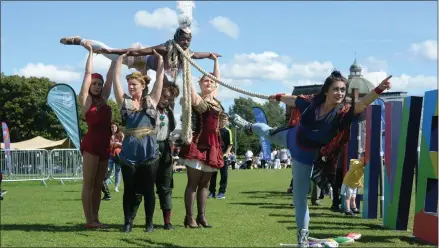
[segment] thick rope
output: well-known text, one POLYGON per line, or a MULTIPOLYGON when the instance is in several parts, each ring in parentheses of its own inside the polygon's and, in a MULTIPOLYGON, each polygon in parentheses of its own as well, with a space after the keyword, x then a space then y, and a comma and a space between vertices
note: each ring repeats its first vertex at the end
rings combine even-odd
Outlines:
POLYGON ((172 40, 174 47, 182 54, 185 59, 185 61, 187 61, 191 64, 200 72, 204 75, 210 78, 221 85, 232 90, 246 95, 263 99, 268 99, 269 97, 270 96, 266 95, 255 93, 245 90, 236 87, 228 84, 220 80, 213 75, 207 72, 195 63, 191 58, 176 42, 172 40))
MULTIPOLYGON (((191 107, 192 101, 191 97, 192 91, 192 78, 191 69, 190 65, 187 60, 183 60, 183 94, 182 117, 182 132, 180 136, 184 144, 191 144, 192 140, 191 117, 192 113, 192 105, 191 107)), ((184 55, 187 52, 183 52, 184 55)))

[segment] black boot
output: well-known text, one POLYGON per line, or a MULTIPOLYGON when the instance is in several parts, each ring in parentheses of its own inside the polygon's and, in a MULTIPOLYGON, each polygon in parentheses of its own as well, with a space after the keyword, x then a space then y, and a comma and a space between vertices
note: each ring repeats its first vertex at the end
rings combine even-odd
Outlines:
POLYGON ((154 231, 153 220, 152 221, 153 217, 154 216, 150 216, 146 218, 145 232, 152 232, 154 231))
POLYGON ((133 225, 133 220, 128 221, 126 220, 125 219, 125 223, 123 227, 122 232, 123 232, 127 233, 132 231, 133 225))

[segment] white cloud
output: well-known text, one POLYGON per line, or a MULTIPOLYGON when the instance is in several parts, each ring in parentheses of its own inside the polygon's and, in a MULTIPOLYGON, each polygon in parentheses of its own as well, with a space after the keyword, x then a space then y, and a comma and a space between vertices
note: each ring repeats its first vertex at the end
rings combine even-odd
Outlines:
POLYGON ((145 10, 141 10, 136 12, 134 16, 134 20, 136 25, 154 29, 160 29, 158 30, 167 29, 171 29, 175 30, 177 27, 177 15, 175 11, 169 8, 159 8, 151 12, 145 10))
POLYGON ((282 81, 282 84, 289 89, 292 90, 294 89, 294 86, 298 86, 313 85, 319 85, 323 84, 323 80, 314 80, 306 79, 302 79, 300 80, 292 80, 282 81))
POLYGON ((82 77, 81 73, 69 70, 64 69, 60 69, 59 67, 52 65, 46 65, 42 63, 32 64, 34 63, 28 63, 25 67, 18 70, 14 68, 14 73, 22 76, 29 77, 33 76, 36 77, 45 77, 57 83, 67 83, 81 81, 82 77))
MULTIPOLYGON (((322 84, 324 80, 336 66, 330 61, 291 62, 292 60, 288 57, 280 55, 274 52, 267 51, 262 53, 238 54, 229 62, 221 65, 221 73, 230 80, 245 79, 253 83, 246 86, 251 91, 268 94, 262 91, 257 83, 259 80, 267 82, 267 80, 276 81, 284 85, 287 89, 291 90, 296 86, 322 84)), ((424 75, 408 75, 403 73, 399 75, 393 75, 392 81, 392 91, 400 91, 415 92, 425 91, 437 88, 437 77, 424 75)), ((362 75, 376 85, 389 75, 386 71, 387 65, 387 61, 371 56, 366 59, 367 66, 363 66, 362 75)), ((350 63, 346 63, 346 69, 341 65, 337 65, 337 69, 341 70, 345 76, 349 75, 348 70, 350 63)), ((235 97, 228 91, 223 93, 225 98, 235 97)))
POLYGON ((217 16, 208 22, 212 25, 219 31, 224 33, 228 36, 232 38, 237 39, 239 35, 239 26, 228 18, 226 17, 221 16, 217 16))
MULTIPOLYGON (((173 32, 178 28, 178 17, 176 11, 166 7, 162 8, 155 9, 152 13, 145 10, 141 10, 136 12, 134 16, 134 21, 136 25, 148 28, 162 30, 167 30, 173 32)), ((194 35, 199 31, 197 21, 193 18, 192 27, 192 31, 194 35)))
POLYGON ((324 62, 314 61, 302 63, 297 62, 291 63, 292 59, 287 56, 283 56, 273 52, 268 51, 258 54, 254 53, 246 54, 236 54, 231 62, 221 65, 221 74, 232 79, 239 79, 243 78, 257 80, 265 80, 279 81, 285 85, 288 89, 292 89, 294 86, 301 85, 309 85, 321 83, 321 80, 328 76, 335 66, 331 62, 327 61, 324 62))
POLYGON ((334 68, 334 65, 329 61, 322 62, 316 61, 312 61, 314 62, 302 63, 295 63, 291 65, 292 75, 293 76, 297 77, 316 78, 324 78, 328 76, 334 68))
POLYGON ((366 58, 366 63, 370 69, 374 71, 387 70, 388 66, 387 61, 379 59, 373 56, 370 56, 366 58))
POLYGON ((411 52, 416 56, 429 61, 437 61, 437 47, 438 43, 437 40, 425 40, 425 41, 418 43, 411 44, 410 51, 411 52))
POLYGON ((231 63, 223 64, 221 66, 221 72, 224 76, 232 78, 255 78, 273 80, 282 80, 289 77, 291 75, 291 71, 289 70, 288 66, 285 62, 286 58, 281 56, 276 53, 272 52, 264 52, 260 54, 250 53, 252 54, 239 54, 235 55, 231 63))
MULTIPOLYGON (((393 78, 389 80, 392 82, 392 91, 397 91, 418 92, 427 91, 430 90, 437 89, 437 77, 435 76, 430 76, 420 75, 412 76, 404 74, 403 75, 391 77, 393 78)), ((386 77, 382 78, 383 79, 386 77)))
MULTIPOLYGON (((100 54, 93 54, 93 70, 108 70, 111 64, 111 60, 105 57, 104 55, 100 54)), ((83 60, 82 61, 78 66, 81 68, 85 67, 88 56, 88 53, 86 53, 83 60)))

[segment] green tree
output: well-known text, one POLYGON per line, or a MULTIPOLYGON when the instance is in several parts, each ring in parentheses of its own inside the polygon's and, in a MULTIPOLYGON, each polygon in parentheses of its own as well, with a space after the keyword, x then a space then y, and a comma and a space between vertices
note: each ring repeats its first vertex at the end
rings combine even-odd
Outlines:
MULTIPOLYGON (((5 76, 2 72, 0 84, 0 121, 6 122, 9 128, 11 142, 18 142, 40 136, 53 140, 57 140, 67 138, 66 132, 53 111, 47 104, 47 95, 49 88, 56 84, 47 78, 41 78, 33 77, 27 78, 15 75, 11 76, 5 76)), ((111 99, 107 102, 112 109, 114 122, 121 123, 120 106, 113 100, 111 99)), ((81 106, 77 103, 77 108, 79 116, 79 124, 82 137, 85 133, 87 128, 81 106)), ((3 141, 2 134, 0 140, 3 141)))
POLYGON ((115 100, 111 99, 109 99, 107 103, 111 108, 112 110, 112 118, 113 122, 115 122, 119 124, 122 124, 121 116, 120 112, 120 108, 119 104, 117 104, 115 100))
POLYGON ((269 125, 273 127, 279 127, 285 125, 285 111, 278 102, 272 102, 268 101, 263 104, 262 109, 263 109, 265 113, 267 118, 268 124, 269 125))
POLYGON ((17 76, 6 76, 1 73, 0 90, 0 117, 1 121, 5 121, 9 127, 11 142, 17 142, 29 139, 37 136, 41 136, 48 139, 61 139, 66 137, 63 127, 58 121, 55 114, 46 103, 46 98, 48 89, 55 84, 46 78, 42 78, 32 77, 28 78, 17 76))

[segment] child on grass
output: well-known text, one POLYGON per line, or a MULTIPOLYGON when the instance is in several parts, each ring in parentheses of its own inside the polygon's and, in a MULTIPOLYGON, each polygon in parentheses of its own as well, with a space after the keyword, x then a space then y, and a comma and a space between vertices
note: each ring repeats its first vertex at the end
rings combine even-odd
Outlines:
POLYGON ((364 164, 365 164, 363 159, 350 159, 350 167, 344 178, 343 183, 341 189, 341 195, 344 196, 345 202, 344 206, 345 215, 354 216, 359 213, 355 200, 356 200, 356 194, 359 193, 359 189, 363 187, 362 183, 364 174, 364 164))

